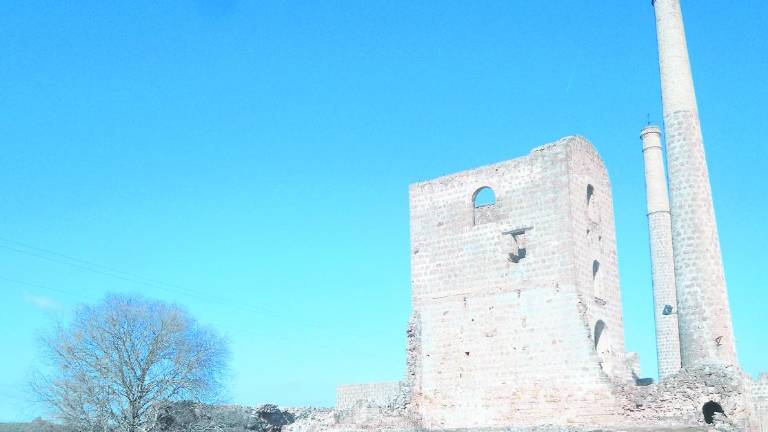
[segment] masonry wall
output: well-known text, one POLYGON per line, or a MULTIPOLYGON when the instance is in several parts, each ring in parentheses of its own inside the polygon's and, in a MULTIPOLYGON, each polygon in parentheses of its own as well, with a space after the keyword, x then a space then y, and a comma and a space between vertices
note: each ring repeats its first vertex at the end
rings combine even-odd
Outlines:
POLYGON ((634 424, 653 425, 661 427, 706 427, 703 411, 704 405, 711 401, 720 404, 729 421, 741 430, 751 432, 760 432, 755 413, 752 379, 735 366, 704 365, 690 368, 684 368, 657 384, 643 387, 627 386, 623 391, 626 395, 626 404, 623 410, 624 424, 634 424))
POLYGON ((626 357, 624 342, 623 320, 620 290, 611 186, 607 171, 598 153, 588 141, 580 138, 568 142, 566 147, 568 164, 570 205, 567 212, 573 237, 572 249, 576 272, 576 284, 580 300, 585 305, 592 343, 602 367, 614 380, 634 382, 626 357), (602 321, 602 334, 598 336, 602 321))
POLYGON ((373 383, 346 385, 337 386, 336 403, 336 408, 342 410, 352 408, 359 405, 386 406, 398 397, 400 392, 401 386, 401 382, 381 382, 377 383, 373 383))
POLYGON ((757 421, 760 427, 760 432, 768 432, 768 373, 764 373, 760 375, 753 388, 753 396, 757 421))
POLYGON ((533 150, 528 156, 412 185, 410 189, 413 307, 420 320, 419 372, 412 398, 426 428, 451 428, 537 424, 541 422, 606 424, 617 411, 617 401, 612 392, 613 382, 626 382, 632 379, 625 358, 610 185, 606 171, 593 146, 581 137, 570 137, 533 150), (474 209, 473 196, 482 187, 491 187, 497 196, 495 205, 474 209))

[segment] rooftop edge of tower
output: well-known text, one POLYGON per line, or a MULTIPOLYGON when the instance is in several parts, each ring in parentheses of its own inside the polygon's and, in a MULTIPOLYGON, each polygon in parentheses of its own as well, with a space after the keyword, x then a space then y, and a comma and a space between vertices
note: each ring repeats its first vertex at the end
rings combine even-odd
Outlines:
POLYGON ((649 124, 642 129, 640 133, 640 138, 642 142, 643 148, 643 152, 651 148, 655 148, 662 149, 661 140, 661 131, 660 127, 654 124, 649 124))
POLYGON ((591 142, 585 137, 578 135, 570 135, 544 145, 538 146, 531 149, 528 154, 514 158, 459 171, 433 178, 411 183, 408 188, 417 188, 424 185, 432 183, 438 183, 462 174, 468 174, 475 171, 490 170, 516 162, 521 162, 527 159, 534 157, 538 154, 543 153, 555 152, 564 149, 573 151, 590 153, 596 157, 602 167, 605 168, 605 164, 599 153, 591 142))
POLYGON ((653 133, 660 135, 661 135, 661 131, 660 127, 654 124, 648 124, 641 130, 640 135, 641 138, 648 134, 653 133))

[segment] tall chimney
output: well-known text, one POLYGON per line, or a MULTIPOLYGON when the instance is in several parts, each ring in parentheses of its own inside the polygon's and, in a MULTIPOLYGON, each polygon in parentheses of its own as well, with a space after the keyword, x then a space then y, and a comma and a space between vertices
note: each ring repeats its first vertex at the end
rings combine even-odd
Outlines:
POLYGON ((675 273, 682 366, 686 367, 706 364, 737 365, 737 359, 730 311, 703 142, 680 5, 679 0, 654 0, 655 9, 667 150, 675 273))
POLYGON ((677 312, 677 301, 673 253, 671 219, 661 142, 661 131, 656 125, 649 125, 641 131, 644 158, 650 245, 652 265, 652 276, 654 299, 658 364, 660 381, 680 370, 681 365, 677 312))

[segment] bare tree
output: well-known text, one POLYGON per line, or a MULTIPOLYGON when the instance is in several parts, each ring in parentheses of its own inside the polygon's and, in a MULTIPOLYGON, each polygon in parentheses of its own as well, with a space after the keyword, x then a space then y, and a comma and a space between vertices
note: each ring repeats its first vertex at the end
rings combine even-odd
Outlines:
POLYGON ((51 365, 32 382, 33 391, 50 406, 65 424, 78 431, 97 432, 115 431, 130 432, 145 431, 152 426, 152 410, 158 403, 186 399, 204 401, 216 396, 221 387, 227 365, 228 351, 226 342, 212 330, 200 325, 183 309, 178 306, 139 297, 111 295, 96 306, 79 306, 71 323, 59 326, 51 336, 42 339, 42 345, 51 365))

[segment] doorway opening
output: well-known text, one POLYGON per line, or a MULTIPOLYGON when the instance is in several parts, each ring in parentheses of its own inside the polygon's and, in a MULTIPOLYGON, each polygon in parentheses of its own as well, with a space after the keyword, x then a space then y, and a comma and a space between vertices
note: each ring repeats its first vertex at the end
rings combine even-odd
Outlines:
POLYGON ((713 424, 714 414, 717 413, 725 414, 722 407, 719 403, 713 401, 709 401, 703 405, 702 410, 703 416, 704 414, 704 419, 707 424, 713 424))

